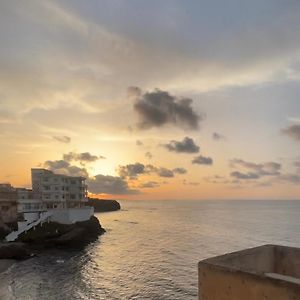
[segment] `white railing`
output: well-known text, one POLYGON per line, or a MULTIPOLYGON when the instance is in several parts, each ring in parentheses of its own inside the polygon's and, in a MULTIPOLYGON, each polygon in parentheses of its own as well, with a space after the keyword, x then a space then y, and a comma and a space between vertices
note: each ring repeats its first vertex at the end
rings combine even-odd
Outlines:
POLYGON ((27 231, 45 221, 52 215, 52 212, 47 212, 42 214, 41 214, 40 218, 37 220, 33 222, 27 224, 21 228, 16 231, 14 231, 7 235, 5 238, 6 241, 11 242, 16 240, 20 234, 27 231))

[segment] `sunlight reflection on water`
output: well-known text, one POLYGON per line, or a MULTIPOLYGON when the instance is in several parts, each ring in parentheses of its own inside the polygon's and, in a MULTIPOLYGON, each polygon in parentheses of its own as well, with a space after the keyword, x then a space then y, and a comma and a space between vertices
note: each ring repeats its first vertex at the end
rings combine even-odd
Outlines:
POLYGON ((50 250, 35 258, 18 263, 9 271, 2 275, 11 283, 11 299, 37 299, 41 300, 64 299, 191 299, 197 299, 197 262, 210 256, 267 243, 276 243, 300 247, 300 222, 299 217, 300 201, 207 201, 191 202, 187 201, 149 202, 121 201, 123 211, 97 214, 103 227, 107 229, 107 233, 81 251, 50 250))

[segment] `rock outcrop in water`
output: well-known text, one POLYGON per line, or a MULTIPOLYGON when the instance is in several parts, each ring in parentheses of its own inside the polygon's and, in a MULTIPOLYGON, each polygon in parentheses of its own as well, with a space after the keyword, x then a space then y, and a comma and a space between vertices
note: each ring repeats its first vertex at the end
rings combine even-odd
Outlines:
POLYGON ((120 203, 115 200, 107 200, 95 198, 88 198, 87 206, 91 206, 94 207, 94 211, 97 212, 101 212, 116 211, 121 209, 120 203))
POLYGON ((45 248, 54 248, 58 247, 71 248, 79 248, 84 246, 90 242, 94 241, 102 234, 106 231, 101 225, 96 217, 92 216, 90 220, 73 224, 61 224, 54 222, 45 223, 41 226, 37 226, 29 231, 20 235, 16 242, 6 243, 0 244, 0 259, 7 259, 11 258, 16 259, 24 259, 32 256, 32 253, 45 248))
MULTIPOLYGON (((20 235, 16 242, 0 244, 0 259, 10 258, 21 259, 31 257, 33 252, 38 249, 57 247, 70 247, 74 248, 81 247, 97 239, 99 235, 103 234, 105 230, 101 225, 96 217, 92 216, 90 220, 73 224, 61 224, 54 222, 45 223, 41 226, 37 226, 29 231, 20 235)), ((95 212, 104 212, 120 210, 121 208, 120 204, 115 200, 106 200, 95 198, 89 198, 86 206, 90 206, 94 207, 95 212)), ((2 238, 4 238, 8 232, 2 232, 2 238)))
POLYGON ((89 221, 77 222, 74 224, 61 224, 54 222, 45 223, 41 226, 37 226, 34 230, 30 230, 29 232, 21 234, 17 240, 28 244, 49 247, 53 246, 76 247, 84 245, 92 241, 96 240, 98 236, 104 233, 105 231, 100 224, 96 217, 92 216, 89 221))

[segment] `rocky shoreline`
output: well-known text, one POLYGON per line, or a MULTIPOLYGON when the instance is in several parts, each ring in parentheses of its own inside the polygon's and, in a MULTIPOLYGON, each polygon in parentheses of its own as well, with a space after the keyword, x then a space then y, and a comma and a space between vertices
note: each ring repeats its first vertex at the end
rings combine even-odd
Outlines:
MULTIPOLYGON (((54 222, 47 222, 25 233, 21 234, 17 240, 9 243, 0 241, 0 272, 7 269, 7 265, 9 265, 15 260, 19 260, 29 258, 46 248, 80 248, 97 239, 101 235, 106 231, 101 225, 98 219, 94 215, 87 221, 81 222, 77 222, 74 224, 61 224, 54 222), (11 263, 4 262, 4 260, 12 260, 11 263)), ((120 204, 115 200, 106 200, 95 198, 89 198, 87 205, 94 207, 95 212, 104 212, 120 210, 121 208, 120 204)))
POLYGON ((0 244, 0 259, 15 259, 17 260, 29 258, 33 256, 38 252, 46 248, 80 248, 97 239, 99 235, 105 234, 105 230, 101 225, 99 221, 96 217, 92 216, 89 221, 79 222, 74 224, 66 225, 53 222, 45 223, 41 226, 37 226, 35 229, 21 235, 16 242, 4 243, 0 244))

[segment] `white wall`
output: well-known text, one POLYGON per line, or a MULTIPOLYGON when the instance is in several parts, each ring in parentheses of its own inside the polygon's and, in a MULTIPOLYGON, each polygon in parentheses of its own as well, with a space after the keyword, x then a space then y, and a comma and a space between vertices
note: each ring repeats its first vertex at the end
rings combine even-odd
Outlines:
POLYGON ((25 220, 29 223, 33 222, 34 221, 38 220, 40 215, 39 212, 27 212, 23 214, 24 216, 24 220, 25 220))
POLYGON ((50 217, 51 221, 57 222, 63 224, 71 224, 77 222, 86 221, 90 219, 90 218, 94 213, 94 208, 92 207, 83 207, 81 208, 58 209, 49 210, 54 214, 50 217))

